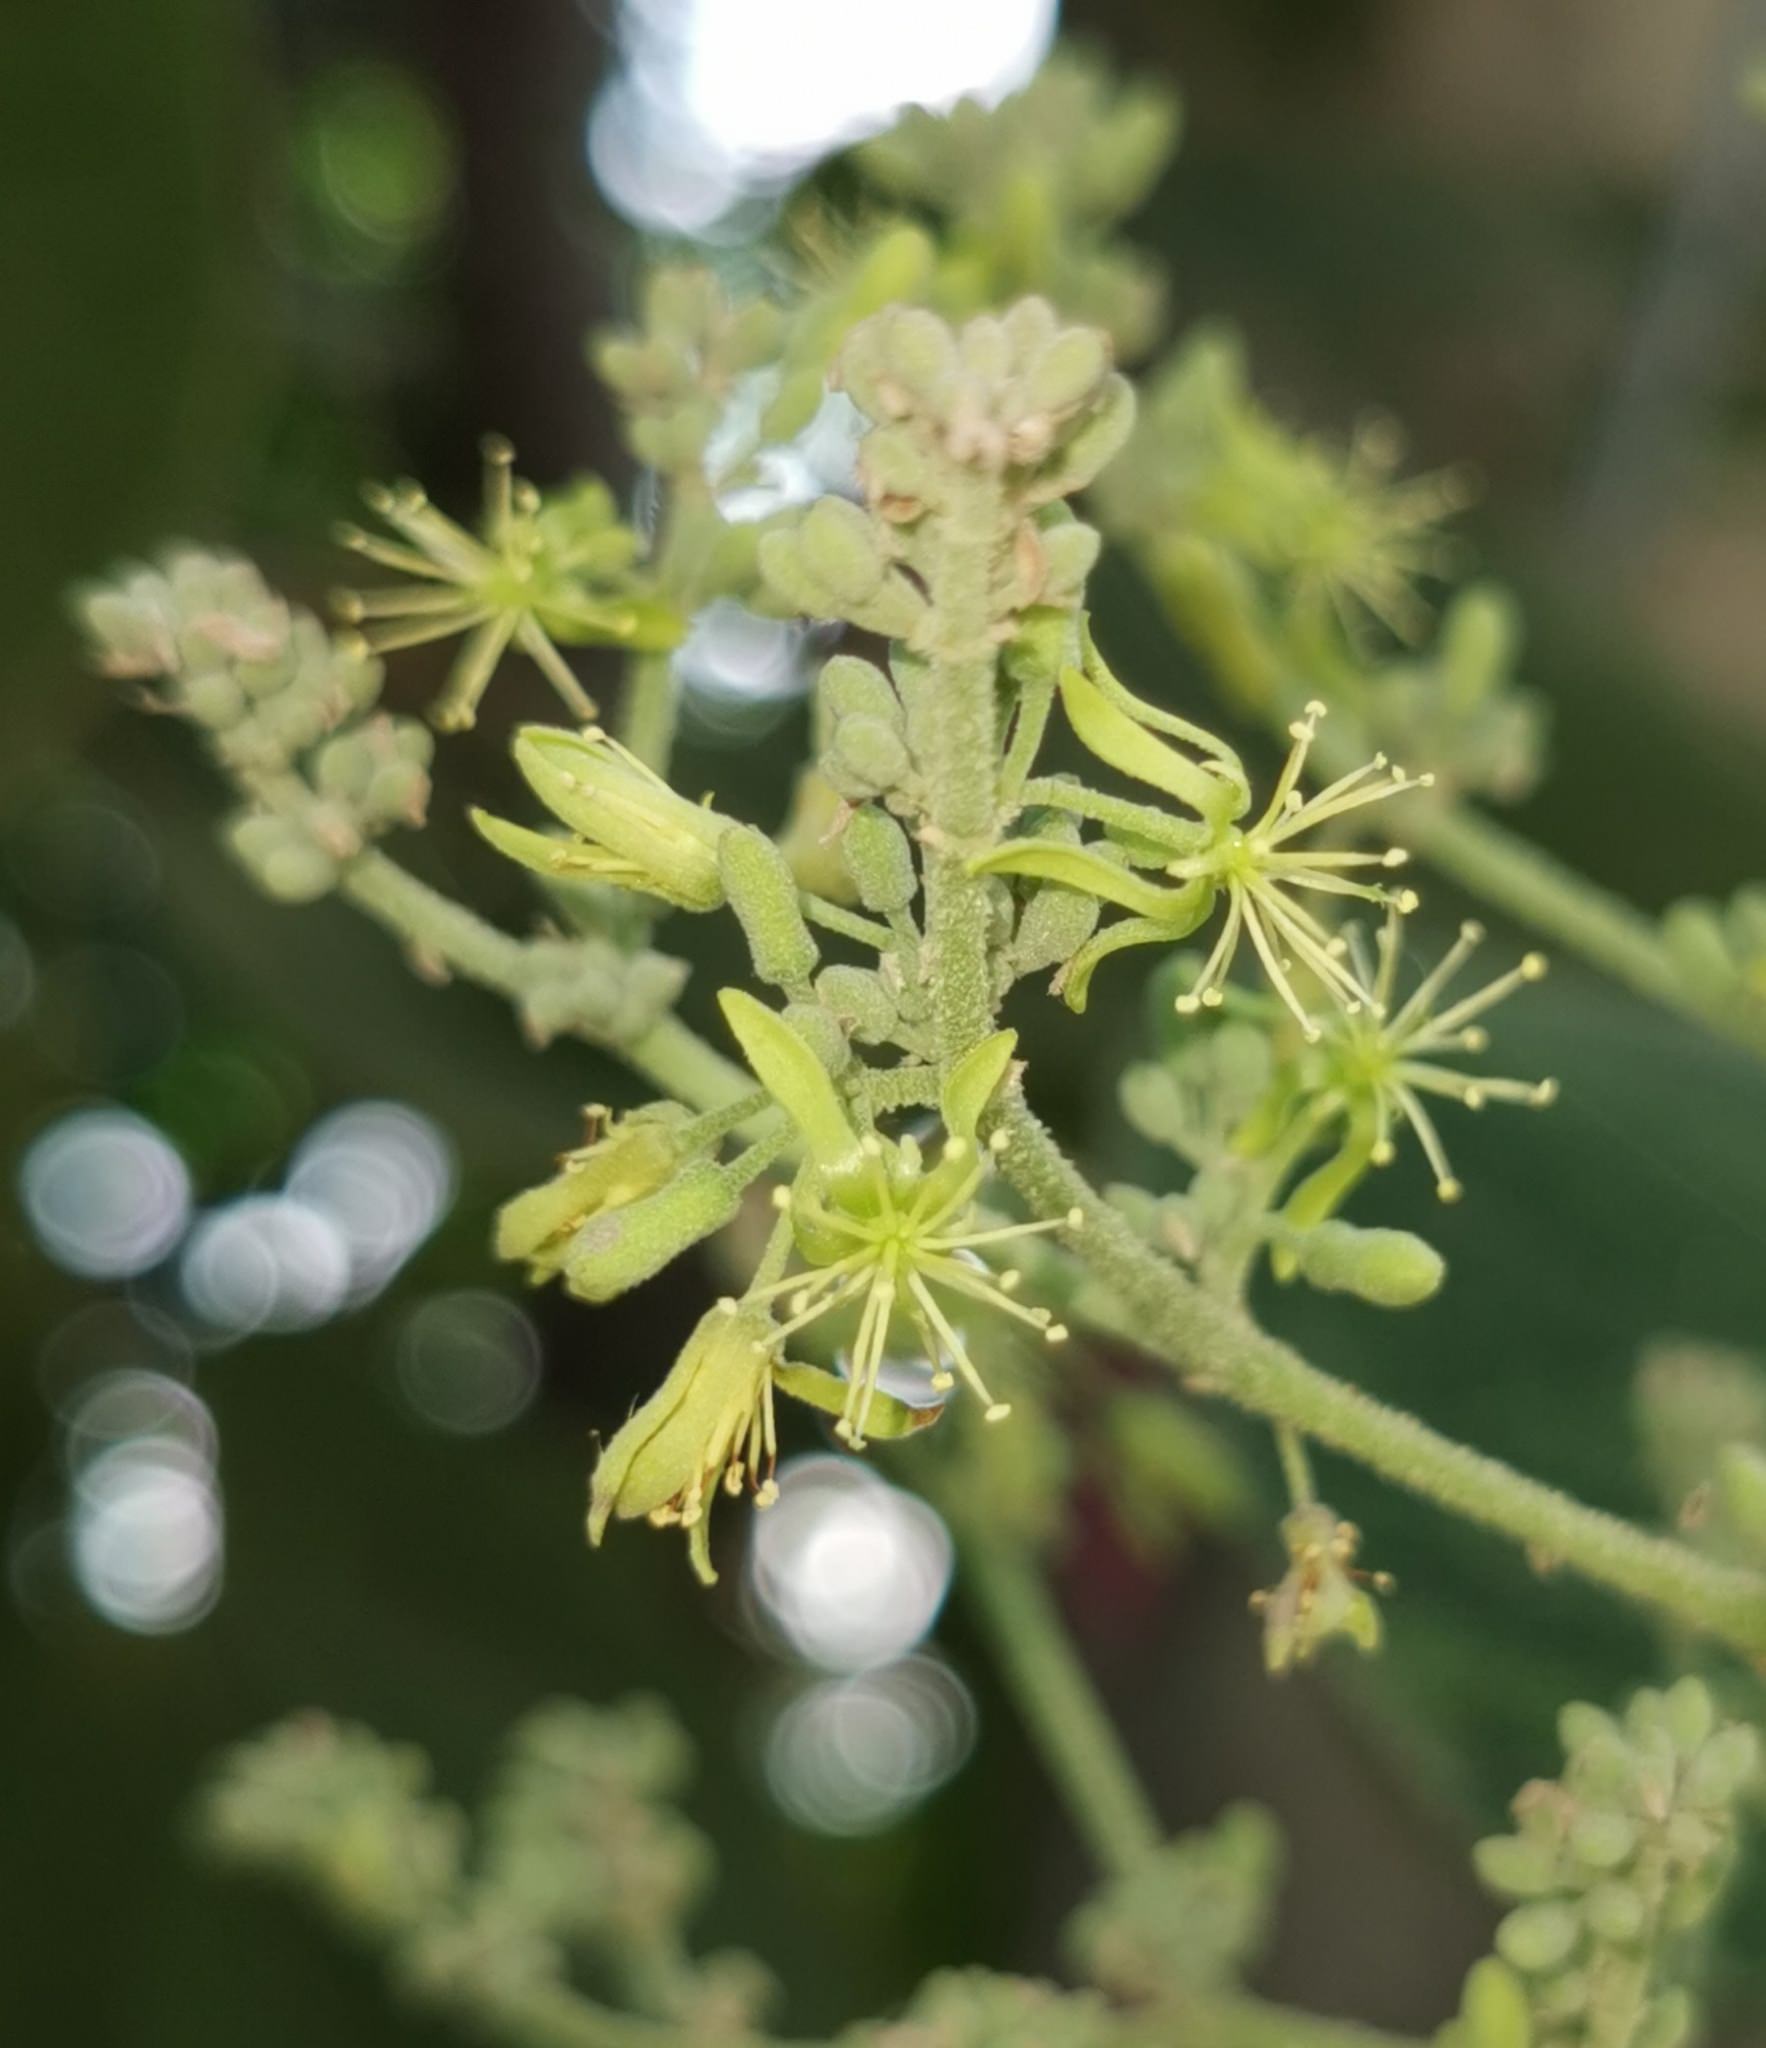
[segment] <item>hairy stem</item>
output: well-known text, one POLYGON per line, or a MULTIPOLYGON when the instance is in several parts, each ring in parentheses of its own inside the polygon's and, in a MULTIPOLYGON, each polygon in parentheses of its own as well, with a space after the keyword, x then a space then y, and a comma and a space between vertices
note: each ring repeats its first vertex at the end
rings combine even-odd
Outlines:
MULTIPOLYGON (((342 896, 399 938, 417 957, 519 1003, 535 984, 542 957, 532 943, 513 937, 425 883, 385 855, 371 849, 351 861, 339 885, 342 896)), ((589 1019, 569 1027, 577 1037, 615 1053, 661 1088, 691 1107, 714 1109, 752 1090, 751 1076, 670 1015, 627 1044, 613 1041, 589 1019)))
POLYGON ((1000 1121, 1010 1138, 1003 1171, 1038 1214, 1078 1206, 1084 1213, 1077 1255, 1129 1310, 1145 1348, 1201 1386, 1362 1462, 1385 1478, 1526 1546, 1540 1567, 1565 1566, 1699 1627, 1752 1658, 1766 1657, 1766 1577, 1710 1561, 1677 1542, 1646 1533, 1440 1435, 1416 1418, 1383 1405, 1315 1368, 1287 1345, 1261 1332, 1240 1310, 1209 1295, 1141 1240, 1085 1181, 1020 1097, 1008 1102, 1000 1121))
POLYGON ((1766 1022, 1738 1007, 1703 999, 1682 976, 1653 919, 1463 802, 1419 813, 1407 830, 1417 852, 1458 884, 1640 994, 1766 1054, 1766 1022))
POLYGON ((961 1586, 970 1598, 1016 1703, 1077 1828, 1101 1869, 1116 1876, 1133 1871, 1159 1844, 1163 1833, 1118 1735, 1093 1686, 1036 1562, 1021 1546, 978 1533, 963 1536, 961 1586))

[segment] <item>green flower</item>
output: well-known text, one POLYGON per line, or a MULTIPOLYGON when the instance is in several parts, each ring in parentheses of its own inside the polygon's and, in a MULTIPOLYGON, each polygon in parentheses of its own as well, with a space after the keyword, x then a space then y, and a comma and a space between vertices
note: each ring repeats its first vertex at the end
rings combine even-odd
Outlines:
POLYGON ((1363 1572, 1353 1565, 1360 1546, 1360 1532, 1321 1503, 1297 1506, 1281 1523, 1281 1534, 1291 1564, 1276 1588, 1252 1595, 1252 1608, 1264 1617, 1265 1666, 1273 1676, 1311 1662, 1328 1640, 1341 1635, 1366 1653, 1377 1649, 1383 1632, 1379 1611, 1369 1592, 1389 1593, 1395 1585, 1389 1574, 1363 1572))
POLYGON ((731 821, 713 809, 684 798, 627 750, 596 727, 580 733, 547 726, 526 726, 516 737, 512 756, 532 790, 572 835, 554 838, 474 809, 471 821, 490 843, 517 862, 551 878, 597 882, 651 894, 680 908, 703 912, 721 906, 725 894, 717 848, 731 821))
POLYGON ((561 654, 556 642, 668 650, 681 639, 680 623, 669 609, 645 593, 632 572, 637 538, 617 520, 611 492, 593 479, 549 500, 513 474, 514 450, 497 436, 484 441, 484 497, 477 535, 435 510, 416 483, 367 487, 367 504, 409 545, 390 542, 351 526, 340 529, 342 543, 375 563, 420 580, 384 588, 340 593, 338 608, 378 653, 464 635, 446 689, 431 713, 436 725, 451 730, 468 728, 499 661, 512 645, 528 655, 577 717, 593 718, 595 707, 561 654))
POLYGON ((701 1319, 660 1388, 632 1416, 605 1447, 594 1472, 588 1521, 589 1541, 598 1546, 611 1519, 646 1519, 655 1527, 680 1526, 688 1531, 691 1564, 703 1583, 715 1581, 709 1550, 710 1510, 720 1488, 733 1496, 750 1489, 763 1507, 776 1498, 775 1356, 769 1315, 759 1307, 730 1312, 719 1305, 701 1319))
POLYGON ((808 1269, 750 1289, 739 1307, 782 1304, 788 1318, 770 1332, 774 1347, 837 1310, 857 1308, 846 1393, 835 1432, 858 1450, 875 1424, 879 1377, 894 1319, 904 1316, 934 1367, 933 1389, 948 1390, 959 1376, 983 1402, 988 1421, 1003 1419, 1011 1410, 989 1392, 952 1317, 954 1303, 980 1303, 1059 1343, 1067 1334, 1046 1309, 1015 1301, 1016 1271, 994 1272, 978 1254, 1039 1234, 1080 1228, 1082 1214, 993 1226, 976 1214, 975 1200, 1005 1140, 979 1141, 978 1121, 1010 1067, 1016 1034, 996 1033, 956 1064, 940 1093, 947 1138, 937 1165, 928 1164, 916 1140, 856 1132, 829 1076, 809 1046, 775 1013, 740 991, 725 990, 720 998, 727 1019, 756 1073, 797 1125, 811 1158, 792 1186, 776 1190, 775 1202, 791 1224, 795 1248, 808 1269))
POLYGON ((1395 1009, 1401 935, 1397 916, 1388 915, 1371 961, 1358 928, 1347 930, 1351 961, 1369 999, 1361 1008, 1333 1015, 1315 1053, 1314 1101, 1342 1113, 1350 1128, 1349 1142, 1368 1164, 1385 1165, 1394 1157, 1393 1127, 1400 1118, 1412 1128, 1433 1172, 1440 1200, 1452 1203, 1462 1192, 1424 1097, 1446 1098, 1476 1111, 1494 1100, 1545 1108, 1557 1098, 1556 1080, 1526 1081, 1461 1072, 1443 1060, 1460 1053, 1481 1054, 1488 1046, 1488 1033, 1477 1020, 1519 987, 1539 981, 1548 969, 1544 955, 1531 951, 1506 973, 1442 1008, 1436 1005, 1484 935, 1481 925, 1463 923, 1454 945, 1395 1009))
MULTIPOLYGON (((1225 922, 1197 979, 1175 1004, 1182 1015, 1218 1005, 1241 942, 1248 940, 1271 985, 1311 1042, 1323 1032, 1291 979, 1297 961, 1338 1005, 1363 1008, 1368 997, 1347 959, 1346 939, 1326 927, 1302 896, 1354 897, 1410 911, 1416 894, 1365 879, 1366 871, 1395 869, 1408 859, 1403 850, 1364 851, 1301 846, 1303 836, 1379 802, 1431 784, 1431 775, 1410 777, 1380 756, 1305 799, 1298 787, 1325 706, 1315 701, 1290 728, 1293 745, 1264 811, 1249 825, 1239 822, 1250 807, 1249 787, 1236 754, 1204 730, 1131 696, 1088 649, 1086 670, 1068 668, 1059 679, 1063 702, 1077 735, 1100 759, 1192 809, 1195 820, 1105 798, 1088 806, 1115 829, 1100 846, 1074 847, 1047 840, 1011 840, 973 863, 975 872, 1032 875, 1092 894, 1133 914, 1102 931, 1076 953, 1057 984, 1073 1009, 1083 1010, 1092 972, 1108 954, 1133 945, 1177 942, 1200 929, 1220 901, 1226 902, 1225 922), (1146 868, 1157 868, 1163 881, 1146 879, 1146 868)), ((1077 792, 1074 807, 1087 806, 1090 792, 1077 792)))
MULTIPOLYGON (((762 1510, 778 1498, 776 1396, 781 1393, 828 1412, 846 1398, 840 1383, 816 1368, 786 1363, 765 1299, 720 1302, 700 1320, 663 1383, 606 1445, 593 1475, 587 1528, 591 1544, 600 1545, 610 1520, 646 1519, 653 1527, 682 1527, 688 1534, 690 1562, 703 1584, 716 1582, 710 1555, 710 1513, 720 1490, 733 1498, 748 1490, 762 1510)), ((874 1419, 878 1435, 900 1436, 926 1426, 936 1416, 879 1395, 874 1419)))
POLYGON ((587 1128, 584 1145, 561 1156, 558 1175, 504 1203, 497 1214, 495 1248, 499 1259, 524 1261, 536 1283, 559 1271, 574 1235, 592 1217, 623 1207, 655 1192, 669 1181, 691 1149, 682 1136, 688 1113, 674 1103, 659 1103, 617 1120, 601 1105, 590 1106, 584 1113, 587 1128))

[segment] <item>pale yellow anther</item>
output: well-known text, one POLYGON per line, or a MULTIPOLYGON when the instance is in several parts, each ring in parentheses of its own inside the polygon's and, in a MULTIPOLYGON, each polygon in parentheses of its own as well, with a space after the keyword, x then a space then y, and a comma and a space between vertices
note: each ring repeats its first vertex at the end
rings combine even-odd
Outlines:
POLYGON ((1548 970, 1548 961, 1545 955, 1539 952, 1531 952, 1522 957, 1519 967, 1519 971, 1523 979, 1529 982, 1537 982, 1545 976, 1548 970))
POLYGON ((1051 1345, 1063 1343, 1068 1339, 1070 1333, 1066 1325, 1055 1323, 1049 1326, 1044 1333, 1045 1341, 1051 1345))
POLYGON ((1531 1098, 1531 1106, 1543 1108, 1549 1106, 1557 1100, 1559 1092, 1559 1083, 1555 1077, 1546 1077, 1536 1085, 1531 1098))
POLYGON ((770 1199, 773 1208, 782 1213, 790 1208, 792 1201, 792 1193, 790 1187, 783 1185, 777 1185, 771 1190, 770 1199))
POLYGON ((986 1409, 984 1419, 991 1424, 1007 1419, 1012 1413, 1010 1403, 1000 1402, 994 1402, 986 1409))
POLYGON ((1085 1224, 1085 1213, 1082 1207, 1075 1205, 1066 1212, 1066 1225, 1071 1230, 1079 1230, 1085 1224))
POLYGON ((1449 1177, 1441 1180, 1437 1183, 1436 1192, 1439 1200, 1445 1204, 1457 1203, 1463 1196, 1463 1186, 1457 1179, 1449 1177))

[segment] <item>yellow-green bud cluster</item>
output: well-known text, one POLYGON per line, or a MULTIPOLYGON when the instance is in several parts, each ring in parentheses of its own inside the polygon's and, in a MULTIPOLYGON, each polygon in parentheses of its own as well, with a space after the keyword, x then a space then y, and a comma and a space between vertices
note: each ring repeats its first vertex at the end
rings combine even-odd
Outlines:
POLYGON ((298 1883, 348 1926, 375 1935, 398 1934, 444 1904, 460 1878, 464 1825, 455 1810, 428 1796, 429 1760, 417 1749, 385 1743, 368 1729, 307 1712, 226 1753, 203 1800, 198 1821, 207 1846, 228 1861, 275 1872, 298 1883))
POLYGON ((1663 922, 1663 936, 1693 995, 1729 1008, 1756 1028, 1766 1028, 1766 883, 1752 883, 1743 887, 1724 905, 1688 899, 1671 907, 1663 922))
POLYGON ((786 327, 783 312, 771 301, 756 297, 732 302, 711 270, 696 266, 661 266, 646 276, 636 326, 597 335, 589 346, 592 365, 614 393, 625 415, 628 446, 639 460, 667 474, 692 476, 699 470, 738 381, 775 358, 786 327))
POLYGON ((256 801, 227 825, 228 845, 259 886, 279 901, 306 902, 326 893, 366 842, 395 825, 420 825, 425 818, 433 741, 417 722, 371 712, 381 686, 381 667, 354 637, 334 638, 313 615, 291 608, 267 588, 250 562, 181 550, 156 569, 137 569, 82 595, 79 611, 100 668, 113 677, 157 682, 157 702, 201 727, 216 759, 251 790, 256 801))
POLYGON ((859 172, 889 196, 942 218, 944 254, 937 283, 941 302, 962 309, 1003 301, 1023 291, 1040 291, 1073 315, 1106 328, 1126 357, 1153 341, 1164 295, 1154 270, 1132 253, 1101 240, 1100 231, 1141 204, 1172 150, 1178 127, 1177 103, 1165 91, 1142 83, 1118 88, 1101 67, 1081 53, 1058 52, 1023 89, 990 107, 967 99, 943 116, 910 109, 889 132, 856 151, 859 172))
POLYGON ((1478 1844, 1476 1863, 1486 1885, 1515 1904, 1497 1928, 1496 1955, 1520 1981, 1528 2026, 1502 2040, 1456 2036, 1454 2048, 1677 2048, 1690 2032, 1694 2010, 1675 1973, 1688 1936, 1708 1919, 1735 1859, 1738 1803, 1758 1776, 1760 1745, 1754 1729, 1720 1720, 1707 1686, 1689 1677, 1666 1691, 1637 1692, 1620 1718, 1580 1703, 1565 1708, 1559 1722, 1567 1762, 1561 1779, 1526 1785, 1514 1802, 1516 1830, 1478 1844))
POLYGON ((1128 1874, 1114 1879, 1074 1914, 1064 1931, 1064 1945, 1083 1975, 1124 2005, 1139 2007, 1237 1989, 1257 1959, 1269 1932, 1284 1858, 1280 1834, 1270 1815, 1260 1806, 1243 1803, 1228 1807, 1211 1826, 1185 1833, 1162 1845, 1128 1874))

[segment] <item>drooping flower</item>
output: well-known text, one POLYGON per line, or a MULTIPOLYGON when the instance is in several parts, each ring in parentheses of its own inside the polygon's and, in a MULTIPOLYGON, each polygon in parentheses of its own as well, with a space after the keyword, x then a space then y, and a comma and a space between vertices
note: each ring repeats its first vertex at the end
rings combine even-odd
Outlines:
POLYGON ((1296 1507, 1279 1525, 1290 1568, 1275 1588, 1252 1595, 1252 1608, 1264 1618, 1265 1666, 1273 1676, 1312 1661, 1330 1638, 1345 1637, 1365 1653, 1377 1649, 1382 1635, 1381 1616, 1372 1594, 1392 1592, 1394 1583, 1389 1574, 1364 1572, 1354 1565, 1361 1541, 1359 1531, 1321 1503, 1311 1502, 1296 1507))
POLYGON ((1445 1060, 1487 1050, 1489 1034, 1477 1020, 1519 987, 1539 981, 1548 970, 1545 955, 1530 951, 1516 966, 1471 993, 1439 1008, 1440 999, 1484 936, 1482 927, 1468 920, 1445 955, 1395 1008, 1401 935, 1398 917, 1388 914, 1370 960, 1359 928, 1348 929, 1349 954, 1369 999, 1359 1009, 1332 1017, 1315 1055, 1318 1074, 1317 1100, 1343 1111, 1372 1165, 1388 1164, 1395 1154, 1394 1127, 1401 1120, 1412 1128, 1433 1172, 1440 1199, 1451 1203, 1462 1191, 1424 1097, 1446 1098, 1477 1111, 1493 1100, 1544 1108, 1557 1098, 1556 1080, 1528 1081, 1463 1072, 1445 1060))
MULTIPOLYGON (((1217 1005, 1241 942, 1248 941, 1276 993, 1312 1041, 1322 1030, 1292 979, 1299 962, 1335 1003, 1353 1010, 1367 998, 1346 956, 1346 943, 1303 900, 1307 895, 1356 898, 1410 911, 1418 899, 1368 877, 1406 863, 1403 849, 1365 850, 1300 845, 1302 837, 1368 806, 1432 784, 1431 775, 1409 776, 1379 756, 1307 799, 1298 787, 1325 707, 1314 701, 1290 728, 1292 747, 1264 811, 1249 825, 1240 822, 1250 807, 1250 789, 1236 754, 1201 729, 1132 697, 1088 650, 1087 667, 1063 672, 1060 693, 1076 733, 1099 758, 1195 810, 1194 821, 1141 805, 1091 805, 1117 831, 1100 846, 1075 847, 1044 839, 1009 841, 973 863, 976 872, 1039 876, 1117 904, 1133 915, 1101 931, 1073 957, 1057 984, 1072 1008, 1083 1009, 1092 973, 1105 956, 1128 946, 1175 942, 1199 930, 1223 898, 1225 921, 1198 978, 1176 1003, 1182 1014, 1217 1005), (1159 734, 1180 739, 1203 757, 1194 759, 1159 734)), ((1044 785, 1047 800, 1064 801, 1060 788, 1044 785)))
POLYGON ((680 908, 707 912, 725 900, 717 848, 732 821, 714 809, 682 796, 611 737, 594 727, 579 733, 548 726, 526 726, 516 735, 513 758, 532 790, 572 836, 552 837, 475 809, 470 815, 479 832, 503 853, 539 873, 558 878, 599 882, 651 894, 680 908))
POLYGON ((1003 1141, 978 1139, 978 1120, 1010 1065, 1016 1034, 997 1033, 955 1066, 940 1093, 947 1138, 939 1162, 929 1165, 916 1140, 856 1132, 825 1068, 783 1019, 741 991, 727 990, 721 998, 726 1017, 756 1073, 797 1124, 811 1156, 808 1166, 774 1198, 791 1223, 795 1248, 807 1269, 751 1289, 739 1307, 783 1305, 786 1320, 772 1328, 775 1347, 837 1310, 857 1309, 846 1393, 836 1432, 857 1450, 873 1426, 881 1371, 894 1318, 904 1317, 935 1367, 931 1386, 942 1392, 960 1379, 982 1400, 989 1421, 1011 1412, 987 1388, 954 1317, 959 1303, 981 1303, 1056 1343, 1067 1334, 1047 1310, 1014 1299, 1021 1277, 1011 1269, 995 1273, 980 1254, 1035 1235, 1081 1227, 1081 1212, 1011 1224, 988 1224, 974 1206, 1003 1141))
MULTIPOLYGON (((591 1543, 599 1545, 611 1520, 646 1519, 653 1527, 681 1527, 687 1532, 690 1562, 702 1583, 716 1581, 710 1555, 710 1514, 720 1492, 732 1498, 750 1492, 758 1509, 769 1507, 778 1498, 776 1398, 782 1394, 825 1412, 836 1412, 847 1396, 840 1381, 814 1367, 787 1362, 764 1298, 720 1302, 701 1318, 660 1388, 638 1408, 604 1448, 593 1475, 587 1528, 591 1543)), ((878 1395, 873 1425, 880 1436, 899 1437, 928 1426, 937 1414, 878 1395)))
POLYGON ((619 520, 607 486, 592 479, 549 499, 513 474, 514 452, 500 436, 485 439, 483 505, 476 535, 439 512, 415 482, 367 487, 369 507, 402 537, 396 543, 347 525, 338 531, 345 547, 417 581, 339 595, 338 608, 378 653, 464 635, 444 692, 431 713, 435 724, 450 731, 469 727, 497 665, 511 645, 528 655, 576 717, 592 719, 596 708, 560 652, 557 642, 664 650, 677 644, 682 630, 672 611, 646 592, 634 569, 637 539, 619 520))
POLYGON ((693 1568, 706 1583, 715 1578, 709 1555, 709 1512, 720 1488, 733 1496, 750 1489, 763 1507, 777 1495, 773 1469, 778 1454, 774 1407, 774 1351, 768 1339, 770 1320, 762 1307, 730 1313, 718 1306, 703 1316, 659 1389, 637 1410, 604 1448, 593 1475, 587 1533, 598 1546, 610 1519, 646 1519, 654 1526, 682 1526, 687 1530, 693 1568))

